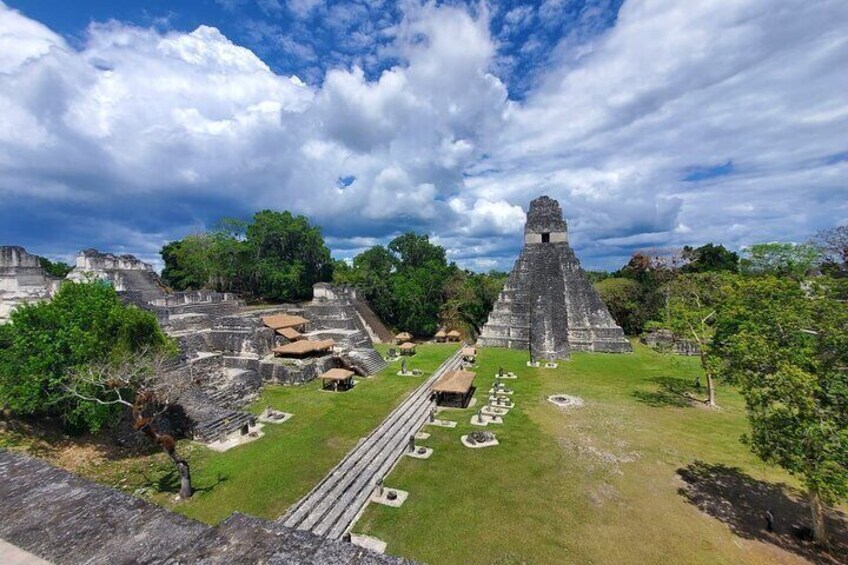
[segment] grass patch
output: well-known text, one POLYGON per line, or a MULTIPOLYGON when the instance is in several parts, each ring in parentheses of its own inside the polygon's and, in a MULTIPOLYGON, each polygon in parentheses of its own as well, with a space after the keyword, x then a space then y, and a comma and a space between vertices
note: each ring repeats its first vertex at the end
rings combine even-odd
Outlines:
MULTIPOLYGON (((524 352, 488 348, 480 351, 476 398, 482 403, 499 365, 519 375, 517 380, 507 381, 516 404, 503 425, 487 427, 498 435, 500 446, 475 451, 462 446, 458 437, 476 428, 468 423, 475 409, 451 412, 446 417, 460 421, 456 430, 427 426, 432 436, 422 443, 436 450, 426 461, 403 458, 385 484, 411 492, 410 497, 399 510, 371 504, 353 530, 387 540, 389 553, 432 563, 720 563, 793 561, 793 556, 755 537, 740 538, 720 520, 709 519, 682 493, 687 485, 678 474, 700 460, 721 469, 731 468, 760 483, 787 483, 776 489, 795 498, 794 482, 782 471, 762 465, 738 440, 747 428, 742 397, 727 387, 718 388, 719 411, 670 400, 689 389, 701 372, 696 358, 669 358, 636 343, 634 355, 577 354, 556 369, 526 368, 524 352), (561 410, 545 400, 556 392, 579 396, 587 403, 581 408, 561 410), (660 401, 645 402, 659 393, 660 401)), ((752 519, 765 525, 761 513, 752 519)))

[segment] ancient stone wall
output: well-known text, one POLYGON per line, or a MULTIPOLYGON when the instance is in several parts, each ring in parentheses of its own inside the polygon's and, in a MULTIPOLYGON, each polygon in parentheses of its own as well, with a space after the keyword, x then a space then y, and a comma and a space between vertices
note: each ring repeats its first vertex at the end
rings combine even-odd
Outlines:
POLYGON ((669 353, 686 356, 696 356, 700 354, 697 344, 687 339, 678 337, 669 330, 660 329, 647 332, 641 337, 641 341, 650 347, 660 352, 669 353))
POLYGON ((151 265, 143 262, 131 255, 116 255, 109 253, 101 253, 93 249, 82 250, 77 256, 75 268, 68 274, 68 280, 77 281, 103 280, 109 281, 118 292, 126 292, 137 293, 148 303, 165 296, 166 289, 151 265))
POLYGON ((217 526, 206 525, 111 488, 91 482, 34 458, 0 449, 0 517, 0 538, 51 562, 73 565, 99 563, 202 563, 210 565, 240 563, 309 563, 378 565, 410 562, 394 557, 379 554, 351 544, 320 537, 305 531, 292 530, 274 522, 236 513, 217 526))
POLYGON ((51 298, 58 290, 62 280, 50 276, 42 269, 37 256, 28 253, 22 246, 0 246, 0 323, 8 322, 11 312, 22 303, 30 303, 51 298))

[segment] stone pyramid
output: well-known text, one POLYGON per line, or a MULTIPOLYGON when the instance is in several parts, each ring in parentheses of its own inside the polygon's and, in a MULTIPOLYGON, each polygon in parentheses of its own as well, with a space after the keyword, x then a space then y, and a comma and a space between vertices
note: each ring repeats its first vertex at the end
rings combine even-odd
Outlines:
POLYGON ((529 350, 534 359, 566 359, 572 351, 584 351, 626 353, 632 350, 621 329, 615 322, 580 266, 579 261, 568 243, 567 226, 558 202, 546 195, 531 201, 525 227, 524 246, 478 340, 479 345, 529 350))

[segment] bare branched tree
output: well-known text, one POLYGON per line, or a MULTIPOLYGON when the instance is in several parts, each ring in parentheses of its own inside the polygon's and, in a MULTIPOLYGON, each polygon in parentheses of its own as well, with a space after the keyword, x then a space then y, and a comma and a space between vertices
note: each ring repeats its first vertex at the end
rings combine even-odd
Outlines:
POLYGON ((176 453, 176 441, 170 434, 159 434, 154 423, 155 417, 166 411, 186 384, 175 378, 169 378, 169 369, 173 364, 173 356, 166 353, 144 350, 116 361, 89 364, 75 371, 67 388, 68 393, 80 399, 104 405, 122 405, 131 409, 135 429, 146 435, 153 444, 162 448, 179 472, 181 483, 179 497, 185 499, 191 497, 192 490, 189 464, 176 453))

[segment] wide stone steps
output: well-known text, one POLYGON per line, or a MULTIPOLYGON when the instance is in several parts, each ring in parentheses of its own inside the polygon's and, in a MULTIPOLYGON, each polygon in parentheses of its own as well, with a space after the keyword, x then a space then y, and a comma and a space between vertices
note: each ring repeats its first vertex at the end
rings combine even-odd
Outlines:
POLYGON ((334 539, 340 539, 353 523, 367 503, 376 486, 377 481, 387 474, 402 455, 408 444, 408 438, 418 430, 427 419, 432 405, 429 398, 432 385, 445 372, 459 367, 462 362, 459 349, 399 406, 373 431, 365 438, 308 494, 291 508, 279 521, 287 527, 296 528, 334 539))
POLYGON ((222 438, 240 429, 245 426, 254 424, 255 416, 247 413, 228 410, 225 413, 213 420, 205 422, 196 426, 193 431, 193 440, 204 442, 211 442, 222 438))
POLYGON ((347 360, 350 365, 358 367, 366 375, 372 375, 387 367, 389 365, 378 352, 372 349, 356 349, 344 354, 347 360))

